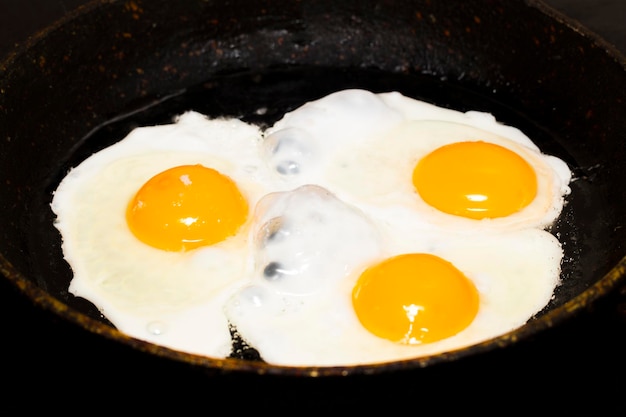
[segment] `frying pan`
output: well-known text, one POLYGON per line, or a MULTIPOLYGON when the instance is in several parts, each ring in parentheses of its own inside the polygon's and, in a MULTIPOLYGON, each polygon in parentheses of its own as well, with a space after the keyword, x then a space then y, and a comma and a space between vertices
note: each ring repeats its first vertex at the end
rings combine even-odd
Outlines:
POLYGON ((554 327, 561 326, 624 283, 626 230, 623 226, 626 196, 622 186, 626 175, 620 165, 625 153, 622 131, 626 131, 626 74, 622 55, 537 1, 342 1, 236 1, 222 2, 152 0, 143 2, 94 1, 53 26, 1 63, 0 106, 2 187, 0 191, 0 266, 2 274, 42 311, 89 333, 112 350, 129 348, 138 357, 158 358, 158 367, 180 366, 209 375, 304 377, 362 377, 444 369, 479 356, 494 356, 554 327), (177 113, 190 108, 212 115, 230 115, 266 125, 297 105, 340 88, 359 87, 377 91, 395 90, 451 109, 491 111, 500 121, 521 128, 546 152, 566 160, 576 175, 564 214, 553 229, 564 243, 563 281, 551 303, 524 327, 494 340, 457 352, 392 364, 325 368, 284 368, 238 358, 220 361, 184 354, 128 338, 111 327, 90 304, 67 293, 71 273, 60 253, 60 238, 53 227, 49 203, 52 191, 65 171, 92 153, 114 142, 136 126, 166 122, 177 113), (260 106, 269 109, 263 116, 255 112, 260 106))

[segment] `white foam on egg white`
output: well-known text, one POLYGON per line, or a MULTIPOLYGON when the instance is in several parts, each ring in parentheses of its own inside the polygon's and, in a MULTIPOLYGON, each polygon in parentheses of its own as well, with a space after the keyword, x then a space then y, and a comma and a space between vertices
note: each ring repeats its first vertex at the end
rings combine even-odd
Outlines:
POLYGON ((402 122, 404 116, 395 109, 387 105, 374 94, 363 90, 350 90, 330 95, 318 100, 310 102, 287 114, 264 132, 264 156, 273 168, 283 174, 286 166, 290 166, 289 175, 280 176, 293 188, 307 184, 319 184, 320 179, 329 166, 329 157, 344 147, 354 146, 356 141, 374 134, 382 134, 402 122))

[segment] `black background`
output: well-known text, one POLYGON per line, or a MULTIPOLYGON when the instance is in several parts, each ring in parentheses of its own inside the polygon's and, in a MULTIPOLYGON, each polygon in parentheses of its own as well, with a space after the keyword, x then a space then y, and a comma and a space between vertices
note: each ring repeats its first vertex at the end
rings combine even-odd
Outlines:
MULTIPOLYGON (((0 376, 4 387, 0 391, 0 410, 15 410, 10 415, 35 410, 100 412, 107 406, 122 412, 131 410, 122 406, 123 400, 134 399, 131 403, 138 411, 164 410, 166 406, 176 406, 179 414, 188 414, 181 410, 191 406, 203 413, 237 413, 246 409, 288 411, 292 414, 311 411, 312 407, 330 411, 337 406, 348 406, 355 410, 388 404, 390 413, 394 404, 400 408, 417 412, 427 409, 436 409, 440 414, 448 410, 457 409, 495 414, 516 414, 524 409, 562 414, 585 415, 626 415, 626 289, 618 289, 573 320, 513 347, 465 359, 459 362, 397 374, 386 374, 367 377, 299 380, 232 374, 213 375, 186 365, 146 355, 86 332, 35 308, 3 278, 0 282, 0 376), (89 405, 77 407, 82 402, 89 405)), ((9 53, 16 45, 81 4, 85 0, 0 0, 0 58, 9 53)), ((626 0, 547 0, 546 3, 581 23, 626 54, 626 0)))

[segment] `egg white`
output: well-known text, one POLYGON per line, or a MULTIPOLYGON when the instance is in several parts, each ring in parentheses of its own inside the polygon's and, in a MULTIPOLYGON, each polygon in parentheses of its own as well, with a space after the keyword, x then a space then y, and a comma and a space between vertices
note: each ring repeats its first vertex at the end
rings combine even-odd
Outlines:
MULTIPOLYGON (((569 190, 570 170, 562 160, 541 153, 535 144, 518 129, 500 124, 491 115, 477 112, 462 113, 410 99, 397 93, 376 94, 360 90, 344 90, 308 103, 289 113, 265 132, 264 151, 270 167, 284 181, 294 187, 312 183, 322 186, 348 206, 354 206, 376 225, 382 244, 382 254, 370 258, 371 262, 404 253, 431 253, 450 261, 470 278, 478 288, 481 300, 478 315, 470 326, 458 334, 442 341, 416 346, 398 345, 372 335, 361 326, 351 306, 351 292, 363 266, 354 268, 349 276, 333 275, 331 287, 308 295, 287 294, 277 285, 258 278, 229 304, 229 316, 244 338, 259 350, 265 361, 286 365, 344 365, 404 359, 457 349, 501 335, 522 325, 548 303, 559 281, 562 250, 559 241, 544 229, 558 218, 569 190), (503 218, 483 220, 468 219, 443 213, 426 204, 415 191, 411 180, 416 161, 441 146, 454 142, 476 140, 491 142, 512 150, 525 159, 536 171, 538 182, 537 196, 531 204, 519 212, 503 218)), ((344 243, 358 249, 360 242, 346 242, 330 228, 323 231, 335 237, 337 246, 344 243)), ((286 252, 273 256, 287 260, 291 256, 286 252)), ((291 207, 284 212, 305 210, 306 202, 301 208, 291 207)))
MULTIPOLYGON (((324 275, 295 274, 276 281, 266 279, 259 269, 250 284, 236 293, 227 305, 227 315, 244 339, 258 350, 267 362, 283 365, 310 366, 339 366, 402 360, 458 349, 499 336, 522 325, 548 303, 559 280, 561 248, 557 239, 547 232, 533 228, 474 237, 470 241, 456 233, 424 231, 418 234, 396 222, 394 232, 375 239, 336 240, 328 252, 356 251, 370 254, 360 259, 346 272, 343 268, 325 269, 324 258, 313 259, 307 266, 312 271, 324 271, 324 275), (360 273, 371 263, 403 253, 430 253, 450 261, 472 281, 479 292, 480 302, 478 314, 470 326, 454 336, 437 342, 412 346, 397 344, 371 334, 360 323, 352 306, 351 293, 360 273), (307 291, 289 291, 289 280, 297 281, 293 285, 303 286, 307 291)), ((303 198, 283 208, 285 216, 305 210, 309 203, 303 198)), ((292 259, 289 250, 282 252, 278 249, 272 252, 274 261, 287 262, 292 259)), ((281 249, 288 249, 292 244, 299 248, 300 236, 285 236, 281 249)), ((316 224, 321 231, 335 238, 335 224, 316 224)), ((332 214, 336 207, 327 204, 323 212, 345 224, 347 219, 332 214)), ((357 211, 351 216, 362 216, 357 211)))
POLYGON ((515 229, 530 227, 544 228, 552 224, 561 212, 570 189, 571 171, 565 162, 553 156, 544 154, 521 130, 498 123, 491 114, 472 111, 464 113, 412 99, 395 92, 377 94, 360 90, 344 90, 306 104, 287 114, 265 133, 266 139, 265 149, 272 168, 293 187, 308 183, 320 184, 344 200, 363 208, 392 210, 398 215, 420 212, 423 227, 447 227, 462 231, 515 229), (419 160, 441 146, 460 141, 484 141, 508 148, 526 160, 537 174, 538 187, 537 196, 527 207, 507 217, 481 220, 470 219, 444 213, 425 203, 415 190, 412 181, 412 172, 419 160), (275 168, 293 162, 302 168, 298 171, 286 174, 275 168), (308 153, 283 153, 277 143, 284 143, 287 149, 306 149, 308 153), (308 155, 322 155, 316 160, 308 155))
POLYGON ((156 174, 171 167, 186 164, 199 164, 216 169, 234 180, 252 208, 269 189, 263 162, 257 156, 261 135, 259 129, 236 120, 210 120, 199 114, 191 112, 183 115, 174 124, 134 129, 124 140, 93 155, 67 174, 55 192, 51 206, 57 217, 55 224, 63 236, 62 251, 74 274, 69 290, 72 294, 90 300, 120 330, 137 338, 179 349, 223 358, 230 353, 231 343, 227 320, 220 309, 229 287, 247 273, 248 246, 247 231, 250 221, 242 227, 239 234, 215 245, 186 252, 171 252, 159 250, 137 240, 126 224, 125 211, 132 197, 146 181, 156 174))
POLYGON ((570 171, 564 161, 541 153, 534 143, 518 129, 500 124, 490 114, 444 109, 394 93, 375 94, 364 90, 344 90, 305 104, 289 113, 265 131, 235 119, 210 119, 193 111, 182 114, 173 124, 138 128, 117 144, 98 152, 70 171, 55 192, 51 206, 57 217, 55 225, 63 236, 63 252, 74 273, 69 292, 93 302, 118 329, 137 338, 183 351, 224 359, 232 351, 228 324, 233 323, 244 340, 256 348, 267 362, 285 365, 335 366, 400 360, 452 350, 492 338, 521 326, 548 303, 559 280, 562 252, 559 240, 544 230, 559 216, 569 190, 570 171), (476 284, 481 298, 478 316, 468 328, 443 341, 416 346, 398 345, 372 335, 361 326, 351 306, 351 291, 360 273, 370 264, 401 253, 433 253, 453 263, 476 284), (150 177, 173 166, 197 163, 214 168, 233 179, 247 199, 253 214, 237 235, 213 246, 180 253, 165 252, 140 243, 125 226, 125 210, 132 196, 150 177), (442 145, 464 140, 483 140, 513 149, 534 167, 539 183, 537 198, 526 208, 507 218, 476 221, 442 213, 425 204, 413 189, 411 174, 418 159, 442 145), (271 262, 281 273, 272 274, 271 262))
POLYGON ((324 184, 348 201, 377 210, 381 209, 411 213, 420 213, 423 227, 449 228, 459 232, 474 233, 478 231, 496 231, 518 229, 531 227, 544 228, 552 224, 562 211, 566 195, 570 193, 569 183, 570 171, 562 160, 541 153, 537 150, 493 133, 467 125, 449 122, 424 121, 407 121, 379 137, 369 137, 350 150, 346 148, 338 151, 320 183, 324 184), (412 173, 418 161, 439 147, 462 141, 482 141, 496 144, 511 150, 526 160, 532 167, 537 177, 537 194, 530 204, 519 211, 505 217, 478 220, 444 213, 426 203, 415 190, 412 180, 412 173))

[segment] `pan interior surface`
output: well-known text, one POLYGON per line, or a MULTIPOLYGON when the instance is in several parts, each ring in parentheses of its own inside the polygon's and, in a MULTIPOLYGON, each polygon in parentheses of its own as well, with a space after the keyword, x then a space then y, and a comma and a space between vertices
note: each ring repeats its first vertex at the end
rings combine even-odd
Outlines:
MULTIPOLYGON (((616 265, 623 261, 626 232, 619 214, 626 210, 626 193, 621 186, 626 176, 620 165, 626 148, 614 133, 626 131, 624 118, 626 75, 622 64, 536 10, 516 2, 500 4, 504 14, 526 13, 533 19, 511 36, 516 45, 498 45, 504 48, 526 48, 526 37, 541 37, 548 31, 557 40, 527 52, 519 52, 521 60, 540 58, 551 67, 529 70, 512 68, 502 51, 491 52, 471 40, 446 34, 447 26, 478 24, 480 37, 499 32, 498 12, 480 13, 482 2, 468 2, 464 9, 455 11, 421 2, 402 2, 401 7, 414 20, 404 23, 415 42, 404 50, 391 48, 397 55, 390 58, 381 43, 361 62, 354 51, 374 42, 359 30, 359 19, 368 19, 384 32, 392 31, 384 16, 377 20, 354 1, 331 9, 351 22, 340 33, 311 35, 322 18, 325 2, 310 2, 311 6, 292 6, 263 19, 244 19, 236 23, 207 16, 229 16, 232 11, 190 1, 180 3, 179 19, 196 22, 188 27, 202 27, 197 20, 206 19, 225 31, 218 37, 212 28, 180 31, 166 24, 161 38, 150 38, 134 25, 150 27, 162 17, 157 5, 144 5, 136 12, 138 19, 120 4, 103 4, 58 28, 29 49, 6 64, 9 72, 1 87, 0 114, 11 137, 0 148, 1 163, 8 168, 2 198, 3 236, 1 252, 4 272, 12 279, 22 281, 37 299, 52 297, 49 309, 125 343, 137 343, 117 333, 93 305, 67 292, 72 273, 63 258, 59 232, 54 228, 50 202, 54 190, 67 171, 93 153, 124 138, 134 127, 171 123, 175 116, 191 109, 212 117, 229 116, 266 127, 303 103, 342 89, 361 88, 376 92, 398 91, 405 95, 460 111, 477 110, 491 113, 501 122, 521 129, 545 152, 565 160, 574 173, 572 192, 557 223, 550 230, 563 244, 562 284, 558 286, 552 301, 528 325, 532 333, 566 317, 573 308, 598 295, 588 292, 611 276, 610 286, 614 285, 616 265), (101 50, 93 59, 78 43, 72 51, 57 46, 71 31, 90 23, 96 28, 109 21, 106 12, 120 15, 122 19, 111 39, 118 39, 115 48, 99 44, 93 31, 87 39, 101 50), (576 49, 573 42, 592 63, 582 62, 583 78, 576 59, 567 57, 562 48, 576 49), (66 88, 76 95, 41 98, 45 91, 66 88), (257 42, 270 50, 270 58, 259 58, 251 48, 257 42), (32 155, 28 171, 13 155, 32 155), (339 37, 346 44, 338 54, 328 47, 339 37), (32 79, 27 93, 17 100, 24 78, 32 79), (464 48, 476 49, 476 58, 454 54, 464 48), (63 63, 80 58, 83 66, 72 69, 63 63), (68 72, 75 71, 72 83, 84 83, 82 90, 68 83, 68 72), (150 52, 143 55, 135 49, 143 42, 150 52), (285 51, 275 52, 284 41, 291 44, 285 51), (429 16, 448 16, 435 24, 429 16), (590 77, 601 85, 587 86, 590 77), (480 25, 494 21, 492 30, 480 25), (98 85, 109 86, 99 95, 98 85)), ((230 367, 266 372, 266 366, 247 363, 256 356, 243 346, 230 367)), ((187 355, 137 344, 138 348, 193 363, 224 366, 187 355)), ((397 47, 407 36, 403 29, 390 35, 390 43, 397 47)), ((461 356, 495 347, 497 342, 459 352, 461 356)), ((438 359, 416 360, 412 366, 422 366, 438 359)), ((441 361, 458 357, 442 355, 441 361)))
MULTIPOLYGON (((108 325, 107 320, 89 303, 64 291, 68 286, 73 274, 64 262, 52 266, 48 259, 62 259, 60 235, 52 226, 54 217, 49 208, 51 194, 69 168, 75 166, 88 156, 124 137, 135 127, 172 123, 176 116, 188 110, 194 110, 212 117, 234 117, 264 127, 271 125, 285 113, 307 102, 336 91, 351 88, 361 88, 376 92, 397 91, 447 107, 464 110, 480 110, 490 112, 500 120, 526 131, 544 151, 560 157, 576 168, 576 161, 560 144, 554 134, 535 124, 523 115, 490 98, 430 77, 408 77, 374 71, 361 70, 355 71, 316 67, 275 69, 264 73, 246 72, 215 77, 210 82, 195 86, 136 112, 119 116, 97 128, 79 142, 60 165, 57 173, 44 188, 41 200, 32 203, 41 209, 40 223, 32 229, 31 243, 49 250, 36 250, 41 258, 35 261, 38 277, 58 276, 64 279, 54 282, 59 293, 63 293, 62 302, 108 325)), ((605 204, 586 178, 577 178, 573 185, 574 191, 563 214, 551 230, 564 243, 565 257, 562 274, 563 284, 558 287, 554 298, 539 316, 565 303, 577 294, 571 292, 571 282, 576 282, 574 292, 584 276, 580 263, 574 261, 581 251, 579 242, 584 241, 583 233, 577 225, 577 216, 588 216, 587 207, 581 205, 580 201, 593 201, 591 211, 600 212, 605 204)), ((250 358, 256 355, 249 347, 243 345, 235 350, 235 357, 250 358)), ((48 281, 40 285, 50 285, 48 281)))

